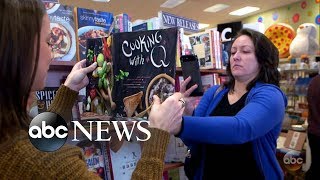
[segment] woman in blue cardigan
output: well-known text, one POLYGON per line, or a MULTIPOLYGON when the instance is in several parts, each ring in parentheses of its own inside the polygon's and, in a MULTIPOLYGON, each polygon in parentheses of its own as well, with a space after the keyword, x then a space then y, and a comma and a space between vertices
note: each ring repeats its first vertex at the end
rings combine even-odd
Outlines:
POLYGON ((193 87, 186 91, 186 86, 189 82, 191 78, 187 78, 183 84, 181 92, 184 93, 186 103, 185 114, 182 123, 180 132, 177 136, 181 138, 190 149, 191 153, 191 158, 186 157, 186 164, 185 168, 187 176, 191 179, 214 179, 218 177, 225 179, 265 179, 269 180, 283 179, 283 173, 276 158, 276 142, 280 132, 287 102, 286 97, 279 87, 280 72, 277 69, 279 61, 278 50, 268 38, 262 34, 252 30, 244 29, 239 32, 232 45, 230 61, 227 67, 227 71, 229 78, 229 82, 222 86, 214 86, 205 93, 196 109, 194 109, 188 98, 189 94, 195 87, 193 87))

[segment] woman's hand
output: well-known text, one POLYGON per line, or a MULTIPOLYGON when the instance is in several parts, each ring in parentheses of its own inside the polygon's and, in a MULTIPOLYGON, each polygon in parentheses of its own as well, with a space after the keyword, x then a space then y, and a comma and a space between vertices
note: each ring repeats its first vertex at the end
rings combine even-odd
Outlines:
POLYGON ((177 134, 180 132, 182 120, 182 115, 185 108, 184 107, 185 104, 181 93, 174 93, 173 95, 169 97, 161 104, 159 97, 155 95, 153 97, 153 103, 149 117, 150 124, 149 127, 151 127, 161 129, 166 131, 170 133, 171 134, 177 134))
POLYGON ((88 67, 84 67, 86 66, 86 61, 85 59, 81 61, 76 63, 67 78, 64 84, 64 85, 73 90, 78 92, 80 90, 85 87, 89 82, 89 80, 86 74, 91 72, 96 68, 97 64, 96 62, 92 64, 88 67))
POLYGON ((180 87, 180 92, 182 95, 185 101, 185 108, 184 115, 189 116, 191 116, 192 115, 195 108, 194 106, 195 102, 195 98, 190 97, 190 95, 196 88, 197 90, 198 85, 196 84, 191 87, 188 89, 186 89, 186 88, 188 84, 191 80, 191 79, 190 75, 188 78, 183 81, 180 87))

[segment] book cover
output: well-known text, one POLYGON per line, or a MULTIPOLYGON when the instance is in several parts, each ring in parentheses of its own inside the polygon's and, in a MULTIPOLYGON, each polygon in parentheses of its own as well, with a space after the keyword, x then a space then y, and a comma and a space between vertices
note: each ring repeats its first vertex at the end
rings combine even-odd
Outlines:
POLYGON ((131 179, 132 174, 136 167, 138 162, 141 157, 141 145, 139 142, 130 140, 131 141, 124 140, 120 141, 116 140, 117 141, 111 141, 106 143, 106 158, 108 159, 110 175, 109 174, 111 180, 124 179, 131 179))
MULTIPOLYGON (((108 175, 109 171, 108 166, 108 162, 106 158, 106 156, 104 156, 105 147, 103 142, 101 142, 93 141, 97 138, 95 136, 91 142, 86 135, 85 135, 79 130, 76 131, 76 136, 74 136, 74 130, 71 128, 69 128, 69 133, 67 141, 67 144, 76 146, 80 148, 84 157, 88 170, 94 173, 104 180, 108 180, 108 175), (73 141, 72 137, 73 138, 75 138, 79 141, 73 141)), ((92 127, 92 131, 95 132, 97 127, 92 127)), ((83 124, 86 130, 89 131, 89 127, 85 127, 85 123, 83 124)))
POLYGON ((214 74, 207 74, 205 75, 201 75, 201 79, 203 88, 203 92, 207 91, 210 87, 214 85, 214 74))
POLYGON ((174 93, 174 83, 176 54, 177 32, 177 28, 169 28, 169 29, 123 33, 113 34, 112 47, 113 71, 115 79, 114 80, 113 96, 116 106, 114 113, 115 116, 120 117, 131 117, 135 116, 140 117, 147 116, 147 112, 152 103, 152 95, 158 95, 163 100, 174 93))
POLYGON ((147 31, 148 29, 148 22, 146 22, 133 26, 132 27, 132 32, 141 31, 147 31))
POLYGON ((213 64, 210 52, 210 33, 208 32, 203 32, 201 33, 193 34, 189 36, 189 38, 194 54, 196 54, 198 57, 199 61, 200 69, 209 69, 213 68, 213 64))
POLYGON ((69 6, 58 4, 46 2, 45 5, 50 21, 50 27, 51 31, 50 36, 50 40, 49 40, 52 50, 54 60, 59 61, 76 61, 76 45, 75 20, 73 11, 74 7, 73 6, 69 6))
POLYGON ((232 41, 224 41, 226 42, 222 42, 222 54, 221 61, 222 61, 221 65, 222 69, 226 69, 226 67, 229 62, 230 57, 231 55, 231 51, 232 41))
POLYGON ((77 21, 78 45, 78 60, 86 59, 86 40, 90 38, 98 38, 105 37, 109 35, 109 30, 112 31, 113 15, 112 13, 82 8, 77 8, 77 21))
POLYGON ((305 132, 301 132, 290 130, 289 130, 287 134, 286 139, 284 143, 284 147, 287 148, 292 149, 297 151, 301 151, 303 148, 305 141, 307 137, 307 134, 305 132))
POLYGON ((117 30, 113 31, 117 33, 118 32, 129 32, 129 26, 130 16, 129 18, 128 14, 124 13, 120 14, 119 14, 115 16, 115 26, 117 23, 117 28, 116 28, 117 30))
POLYGON ((60 87, 45 87, 44 89, 40 91, 36 91, 37 104, 38 108, 38 113, 46 112, 46 111, 51 104, 59 88, 60 87))

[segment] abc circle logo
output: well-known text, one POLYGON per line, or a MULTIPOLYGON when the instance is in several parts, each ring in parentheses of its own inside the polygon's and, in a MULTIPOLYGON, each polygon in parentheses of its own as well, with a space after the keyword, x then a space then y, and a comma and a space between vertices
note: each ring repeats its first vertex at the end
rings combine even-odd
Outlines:
POLYGON ((302 166, 303 162, 303 158, 300 157, 300 153, 297 151, 292 150, 288 152, 284 155, 283 160, 284 165, 287 169, 291 171, 295 171, 299 170, 302 166))
POLYGON ((67 124, 63 118, 59 115, 55 113, 49 112, 45 112, 36 116, 31 122, 29 126, 29 130, 28 132, 30 141, 33 145, 35 147, 40 151, 49 152, 55 151, 62 147, 65 143, 67 139, 68 135, 68 131, 67 124))

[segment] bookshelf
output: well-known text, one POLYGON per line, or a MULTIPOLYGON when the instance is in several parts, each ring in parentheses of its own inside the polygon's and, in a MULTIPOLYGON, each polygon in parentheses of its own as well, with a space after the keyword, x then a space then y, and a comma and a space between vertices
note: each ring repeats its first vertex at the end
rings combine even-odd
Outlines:
POLYGON ((71 71, 71 70, 73 67, 77 62, 78 61, 55 61, 53 60, 50 64, 49 70, 56 71, 71 71))
POLYGON ((312 73, 317 73, 318 71, 318 69, 289 69, 287 70, 283 70, 280 72, 286 73, 290 73, 303 72, 311 74, 312 73))

